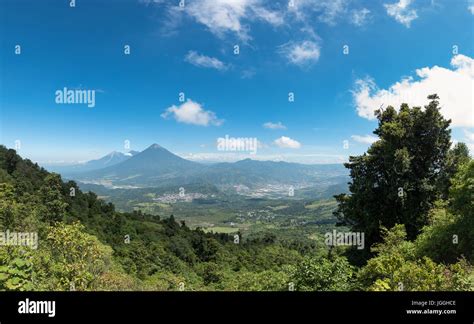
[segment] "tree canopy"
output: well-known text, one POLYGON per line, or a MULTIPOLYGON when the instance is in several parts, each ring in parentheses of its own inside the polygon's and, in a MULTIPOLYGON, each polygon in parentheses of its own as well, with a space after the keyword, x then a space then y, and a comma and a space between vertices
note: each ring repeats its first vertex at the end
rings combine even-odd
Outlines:
POLYGON ((459 145, 450 151, 450 121, 441 116, 437 95, 431 95, 429 104, 423 108, 417 107, 410 108, 407 104, 402 104, 398 112, 392 105, 384 109, 380 109, 375 112, 379 126, 373 131, 379 138, 362 156, 351 156, 346 166, 350 171, 351 181, 349 185, 350 194, 343 194, 336 196, 339 206, 335 214, 356 231, 364 231, 368 246, 381 240, 380 226, 390 228, 397 224, 405 224, 408 239, 413 239, 419 234, 422 227, 428 224, 430 210, 434 207, 434 203, 446 192, 450 177, 456 172, 458 165, 468 159, 465 146, 459 145))

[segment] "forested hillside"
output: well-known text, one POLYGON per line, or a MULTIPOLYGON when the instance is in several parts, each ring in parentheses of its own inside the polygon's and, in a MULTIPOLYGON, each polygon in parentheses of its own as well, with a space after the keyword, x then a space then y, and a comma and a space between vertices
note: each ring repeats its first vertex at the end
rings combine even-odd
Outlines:
POLYGON ((247 242, 225 234, 205 233, 199 229, 191 230, 182 223, 178 224, 172 216, 164 219, 140 213, 120 213, 115 211, 113 206, 98 199, 94 193, 82 193, 74 182, 63 183, 59 175, 47 172, 31 162, 20 158, 15 152, 2 146, 0 150, 0 219, 2 229, 18 232, 39 232, 39 245, 37 250, 25 247, 1 246, 0 288, 4 289, 25 290, 65 290, 118 289, 187 290, 228 289, 237 290, 286 289, 295 266, 303 260, 303 255, 314 256, 324 252, 314 246, 297 242, 278 241, 275 237, 268 235, 247 242))
POLYGON ((39 238, 37 248, 3 244, 0 248, 0 290, 311 290, 473 290, 471 265, 474 257, 474 161, 470 159, 466 146, 461 144, 449 149, 450 135, 446 129, 449 124, 440 117, 435 99, 425 111, 404 106, 399 113, 390 108, 378 115, 380 140, 363 157, 353 157, 348 165, 351 170, 351 195, 339 195, 339 216, 356 230, 366 232, 368 236, 364 253, 342 246, 327 246, 317 239, 314 243, 292 239, 281 239, 267 233, 248 239, 233 235, 206 233, 200 229, 192 230, 183 223, 177 223, 173 216, 162 218, 141 213, 119 213, 113 206, 102 201, 93 193, 83 193, 74 182, 63 182, 59 175, 46 171, 30 161, 23 159, 13 150, 0 146, 0 227, 2 232, 36 232, 39 238), (398 179, 402 179, 407 196, 400 195, 398 179), (397 176, 388 174, 393 165, 397 166, 397 176), (436 156, 426 157, 436 151, 436 156))

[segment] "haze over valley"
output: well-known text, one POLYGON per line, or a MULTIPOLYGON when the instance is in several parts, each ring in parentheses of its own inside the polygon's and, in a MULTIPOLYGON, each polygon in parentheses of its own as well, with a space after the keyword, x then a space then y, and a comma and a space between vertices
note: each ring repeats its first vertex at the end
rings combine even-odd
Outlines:
MULTIPOLYGON (((303 225, 328 224, 335 224, 336 220, 331 214, 335 206, 333 195, 346 191, 349 179, 347 169, 341 164, 304 164, 246 159, 235 162, 208 163, 204 164, 183 159, 158 144, 153 144, 141 152, 133 151, 123 153, 115 151, 103 157, 80 164, 65 166, 46 166, 48 170, 60 173, 64 178, 76 181, 82 190, 96 192, 100 198, 115 204, 119 210, 128 212, 134 210, 164 216, 173 214, 177 219, 184 220, 192 227, 201 227, 207 230, 222 232, 256 232, 267 229, 297 228, 303 225)), ((308 229, 308 236, 312 235, 308 229)))

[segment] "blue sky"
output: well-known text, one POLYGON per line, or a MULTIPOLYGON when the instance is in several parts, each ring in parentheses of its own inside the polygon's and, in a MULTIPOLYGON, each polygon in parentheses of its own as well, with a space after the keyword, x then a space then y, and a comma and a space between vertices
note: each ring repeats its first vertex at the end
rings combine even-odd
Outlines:
POLYGON ((199 161, 236 160, 247 157, 308 163, 332 163, 345 161, 348 155, 363 153, 374 139, 372 132, 376 124, 371 115, 379 106, 404 102, 422 105, 427 94, 436 92, 441 95, 442 112, 453 121, 453 139, 466 142, 474 149, 473 83, 474 75, 474 2, 467 0, 388 0, 381 1, 329 0, 270 1, 262 0, 187 0, 182 8, 177 0, 134 1, 77 0, 74 8, 69 1, 1 1, 1 143, 11 148, 20 139, 20 154, 40 163, 77 162, 100 157, 114 150, 124 151, 124 141, 129 140, 133 150, 142 150, 155 142, 182 156, 199 161), (216 139, 227 135, 237 138, 257 138, 259 143, 257 155, 217 151, 216 139), (56 90, 68 89, 95 90, 95 106, 91 108, 84 104, 56 104, 56 90), (130 55, 124 53, 124 45, 130 45, 130 55), (178 101, 181 91, 185 96, 185 102, 178 101), (289 102, 289 92, 294 93, 294 102, 289 102), (344 149, 343 141, 348 141, 349 147, 344 149))

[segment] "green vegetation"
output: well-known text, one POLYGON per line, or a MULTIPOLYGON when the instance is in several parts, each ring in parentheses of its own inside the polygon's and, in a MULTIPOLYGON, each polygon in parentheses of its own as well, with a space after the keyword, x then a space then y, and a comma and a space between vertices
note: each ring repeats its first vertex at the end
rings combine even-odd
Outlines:
POLYGON ((370 250, 360 252, 354 249, 348 251, 349 258, 356 264, 364 265, 358 274, 358 281, 362 288, 373 290, 473 290, 473 285, 469 277, 472 270, 474 239, 474 161, 470 159, 466 145, 460 143, 451 149, 449 123, 440 114, 436 94, 428 97, 431 101, 423 111, 420 107, 410 108, 404 103, 398 112, 392 107, 376 112, 380 126, 373 132, 381 138, 370 147, 366 154, 351 158, 346 165, 351 171, 350 195, 342 194, 336 196, 339 205, 335 214, 355 231, 365 232, 370 250))
POLYGON ((235 233, 239 232, 239 229, 237 228, 229 227, 225 227, 215 226, 217 227, 212 227, 204 229, 205 232, 222 233, 235 233))
POLYGON ((376 244, 372 247, 373 252, 377 253, 377 256, 369 260, 366 266, 362 268, 359 274, 359 282, 370 290, 379 291, 396 290, 417 291, 456 290, 469 290, 471 287, 469 282, 468 275, 470 270, 467 262, 463 259, 456 263, 447 266, 443 264, 435 264, 430 258, 416 252, 416 243, 406 241, 406 232, 403 225, 396 225, 390 230, 382 229, 384 239, 384 243, 376 244))
POLYGON ((350 157, 349 162, 344 165, 350 169, 352 180, 349 187, 350 194, 341 194, 335 197, 339 204, 337 212, 338 217, 347 224, 351 224, 354 231, 364 231, 368 245, 381 241, 381 226, 390 228, 397 224, 404 224, 409 239, 413 240, 430 221, 429 215, 438 200, 445 198, 449 189, 450 181, 460 166, 470 160, 465 144, 458 144, 455 148, 450 150, 450 121, 443 118, 439 111, 438 95, 428 96, 431 101, 424 109, 420 107, 409 108, 405 103, 401 105, 399 112, 390 106, 385 110, 377 110, 376 114, 379 124, 374 133, 380 137, 363 155, 350 157))
POLYGON ((22 246, 0 246, 0 289, 5 290, 178 290, 184 285, 185 290, 284 289, 288 286, 289 271, 283 270, 303 259, 300 251, 304 250, 307 255, 317 255, 319 250, 314 245, 292 244, 268 234, 234 243, 234 236, 221 233, 206 232, 200 229, 191 230, 182 222, 177 222, 173 216, 164 219, 137 211, 126 213, 117 212, 112 204, 99 200, 95 193, 83 193, 73 181, 63 182, 58 175, 49 173, 28 160, 23 160, 12 150, 0 146, 0 221, 2 231, 35 232, 39 235, 38 249, 22 246))
MULTIPOLYGON (((450 149, 449 123, 439 115, 437 97, 432 96, 430 104, 424 110, 403 105, 398 113, 391 107, 377 113, 380 125, 375 132, 380 138, 363 156, 352 157, 347 165, 351 172, 350 194, 337 195, 337 203, 331 199, 309 200, 288 199, 274 201, 227 196, 227 200, 213 208, 201 200, 202 208, 195 208, 194 222, 208 211, 218 222, 203 227, 186 225, 189 218, 161 218, 155 209, 152 215, 139 210, 125 212, 116 211, 114 204, 100 200, 95 193, 81 191, 74 181, 64 182, 58 174, 50 173, 28 160, 21 159, 14 150, 0 146, 0 232, 38 233, 38 246, 0 245, 0 290, 260 290, 339 290, 473 290, 472 265, 474 254, 474 161, 470 159, 466 147, 460 144, 450 149), (366 234, 365 253, 346 246, 325 246, 323 233, 334 230, 343 231, 349 228, 366 234), (239 201, 240 215, 234 215, 224 206, 239 201), (344 227, 335 227, 335 218, 331 213, 335 210, 344 227)), ((173 206, 173 212, 185 210, 189 215, 196 204, 173 206)), ((141 194, 151 199, 157 196, 143 189, 141 194)), ((157 202, 159 208, 168 208, 168 204, 157 202)))

